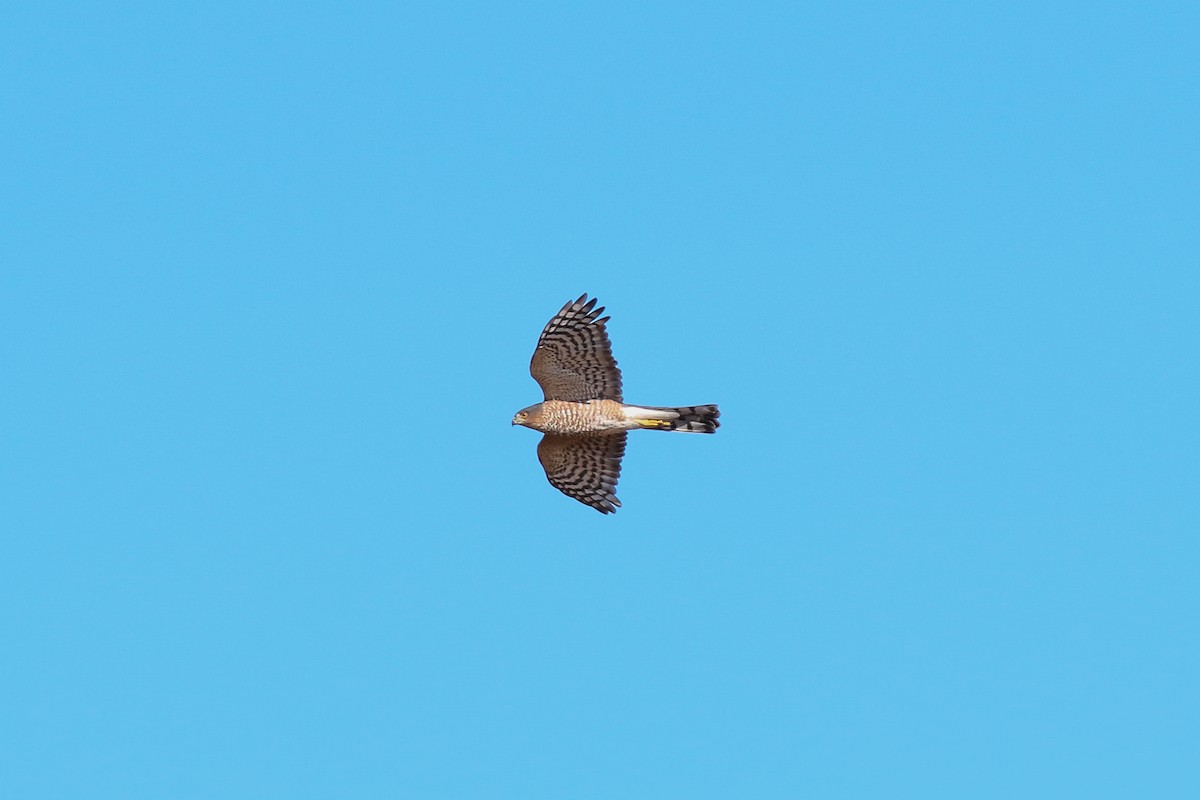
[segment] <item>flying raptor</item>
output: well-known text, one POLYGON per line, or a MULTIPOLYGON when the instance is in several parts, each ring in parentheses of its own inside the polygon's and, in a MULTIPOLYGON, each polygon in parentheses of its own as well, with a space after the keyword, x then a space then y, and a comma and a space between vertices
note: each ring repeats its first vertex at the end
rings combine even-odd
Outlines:
POLYGON ((606 514, 614 512, 621 504, 615 494, 628 430, 641 429, 713 434, 719 426, 717 405, 674 407, 635 406, 623 403, 621 373, 613 356, 605 325, 609 319, 587 294, 565 304, 543 329, 529 367, 532 375, 543 390, 544 401, 518 411, 511 423, 544 432, 537 454, 551 484, 565 494, 606 514))

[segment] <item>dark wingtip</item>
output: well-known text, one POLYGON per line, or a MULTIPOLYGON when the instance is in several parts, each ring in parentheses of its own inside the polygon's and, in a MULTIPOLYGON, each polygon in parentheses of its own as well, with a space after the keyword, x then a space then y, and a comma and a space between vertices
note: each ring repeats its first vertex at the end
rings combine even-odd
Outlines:
POLYGON ((559 313, 562 314, 572 310, 580 306, 586 302, 588 297, 587 293, 583 293, 577 300, 568 300, 561 309, 559 313))
POLYGON ((590 321, 603 323, 609 321, 609 316, 599 320, 595 319, 606 310, 604 306, 596 307, 598 298, 593 297, 589 299, 589 295, 585 292, 579 296, 579 298, 573 301, 568 301, 561 310, 560 313, 573 312, 592 318, 590 321))
POLYGON ((610 493, 602 497, 596 497, 594 503, 587 503, 591 507, 604 514, 609 514, 614 513, 621 504, 620 500, 614 495, 610 493))

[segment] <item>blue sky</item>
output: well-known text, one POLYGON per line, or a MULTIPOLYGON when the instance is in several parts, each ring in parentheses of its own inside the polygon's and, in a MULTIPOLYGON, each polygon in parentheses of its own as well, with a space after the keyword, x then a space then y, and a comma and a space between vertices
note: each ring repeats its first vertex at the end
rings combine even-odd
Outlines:
POLYGON ((1200 16, 1192 3, 404 3, 62 3, 10 6, 0 36, 0 563, 0 793, 9 798, 1181 797, 1197 792, 1200 702, 1198 447, 1200 16), (541 398, 526 368, 539 329, 563 302, 587 291, 605 303, 628 400, 652 405, 720 402, 724 424, 717 436, 632 435, 616 515, 604 517, 553 491, 535 460, 536 433, 509 427, 512 412, 541 398))

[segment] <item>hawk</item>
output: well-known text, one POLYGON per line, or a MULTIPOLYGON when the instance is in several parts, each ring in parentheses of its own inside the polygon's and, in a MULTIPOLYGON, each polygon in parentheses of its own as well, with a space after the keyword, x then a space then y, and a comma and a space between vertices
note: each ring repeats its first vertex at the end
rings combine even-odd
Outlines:
POLYGON ((567 302, 543 329, 530 364, 531 374, 543 390, 544 401, 518 411, 511 423, 544 432, 537 454, 550 483, 561 492, 608 515, 621 505, 615 494, 628 430, 640 429, 713 434, 719 426, 719 406, 655 407, 630 405, 622 403, 622 377, 612 353, 605 325, 609 319, 586 293, 577 300, 567 302))

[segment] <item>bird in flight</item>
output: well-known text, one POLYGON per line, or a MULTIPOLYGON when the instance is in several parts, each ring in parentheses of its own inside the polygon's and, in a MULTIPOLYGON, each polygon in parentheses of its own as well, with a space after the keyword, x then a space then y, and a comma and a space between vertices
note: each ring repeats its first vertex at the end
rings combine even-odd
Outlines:
POLYGON ((674 407, 635 406, 623 403, 621 373, 614 358, 605 326, 610 317, 600 317, 604 310, 584 293, 578 300, 567 302, 543 329, 530 364, 531 374, 543 390, 544 401, 518 411, 511 423, 544 432, 537 454, 550 483, 561 492, 607 515, 621 505, 615 494, 628 431, 640 429, 713 434, 719 426, 717 405, 674 407))

